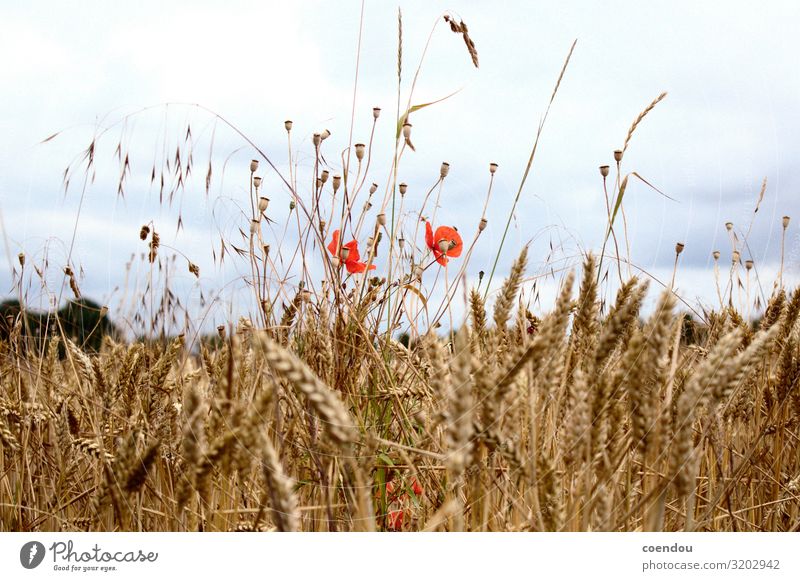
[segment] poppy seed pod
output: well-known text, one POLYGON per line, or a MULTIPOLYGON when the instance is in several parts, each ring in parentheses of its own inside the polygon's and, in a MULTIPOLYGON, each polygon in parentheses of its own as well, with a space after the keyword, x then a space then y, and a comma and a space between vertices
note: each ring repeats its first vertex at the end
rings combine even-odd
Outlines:
POLYGON ((256 189, 260 188, 262 182, 262 178, 257 176, 253 178, 253 182, 254 186, 256 189))
POLYGON ((405 195, 405 194, 407 190, 407 184, 403 182, 404 183, 399 184, 399 191, 401 195, 405 195))
POLYGON ((321 136, 321 140, 324 140, 330 137, 331 133, 329 130, 325 129, 320 135, 321 136))
POLYGON ((329 173, 328 170, 324 170, 321 172, 320 179, 322 183, 326 183, 329 177, 329 173))
POLYGON ((380 213, 377 217, 377 221, 379 225, 384 226, 386 225, 386 217, 385 213, 380 213))
POLYGON ((259 221, 257 220, 251 220, 250 230, 251 234, 255 234, 258 232, 259 228, 259 221))
POLYGON ((104 305, 103 305, 100 310, 100 318, 105 318, 103 317, 107 316, 109 310, 108 306, 104 305))
POLYGON ((738 251, 733 251, 732 256, 732 262, 734 265, 738 263, 740 260, 740 252, 738 251))
POLYGON ((263 252, 266 258, 269 254, 270 250, 270 245, 268 244, 264 244, 262 247, 263 252))
POLYGON ((684 243, 678 242, 677 244, 676 242, 675 251, 677 255, 678 255, 682 253, 685 247, 684 243))
POLYGON ((365 212, 371 209, 372 205, 372 203, 368 201, 366 201, 364 205, 364 210, 365 212))
POLYGON ((323 181, 319 178, 317 178, 316 181, 316 188, 319 189, 322 187, 323 183, 323 181))
POLYGON ((488 222, 486 218, 482 218, 479 223, 478 229, 480 233, 481 232, 487 227, 488 222))
POLYGON ((258 207, 260 212, 264 213, 267 209, 269 204, 269 198, 265 197, 260 197, 259 199, 259 203, 258 207))
POLYGON ((21 267, 24 267, 25 263, 25 257, 24 253, 20 252, 18 255, 18 259, 21 267))
POLYGON ((319 147, 319 146, 321 142, 321 137, 319 133, 314 133, 312 138, 312 142, 315 147, 319 147))
POLYGON ((750 271, 753 267, 754 265, 754 261, 750 259, 749 259, 745 261, 745 264, 746 270, 750 271))
POLYGON ((372 183, 369 189, 369 193, 372 194, 373 194, 377 191, 378 187, 379 186, 375 183, 372 183))
POLYGON ((606 178, 609 174, 609 166, 607 165, 603 165, 599 167, 600 172, 602 177, 606 178))
POLYGON ((494 175, 498 168, 498 164, 493 162, 489 164, 490 174, 494 175))
POLYGON ((251 173, 256 172, 259 166, 259 161, 254 159, 255 160, 251 160, 250 165, 250 169, 251 173))
POLYGON ((619 163, 622 159, 623 155, 623 151, 621 150, 615 150, 613 153, 615 161, 619 163))
POLYGON ((725 226, 728 231, 731 231, 733 227, 733 223, 731 222, 726 222, 725 226))
POLYGON ((358 143, 356 144, 355 145, 355 152, 357 160, 360 161, 364 158, 365 150, 366 145, 362 143, 358 143))
POLYGON ((290 132, 292 128, 293 124, 294 123, 290 120, 286 120, 284 123, 285 128, 287 132, 290 132))
POLYGON ((783 228, 786 229, 789 225, 790 221, 790 217, 788 216, 783 216, 782 221, 783 228))
POLYGON ((289 207, 290 211, 294 210, 296 207, 296 203, 293 199, 292 201, 290 201, 289 207))
POLYGON ((332 257, 331 260, 332 265, 336 268, 337 268, 340 266, 341 262, 337 257, 332 257))
POLYGON ((347 262, 350 252, 350 248, 348 247, 342 247, 340 251, 340 257, 342 261, 347 262))
POLYGON ((381 111, 381 108, 379 107, 375 107, 372 109, 373 117, 374 119, 378 119, 380 115, 381 111))
POLYGON ((339 188, 340 187, 342 178, 338 175, 334 175, 332 182, 333 188, 333 192, 336 193, 339 188))
POLYGON ((403 125, 402 131, 404 139, 409 139, 410 137, 411 132, 412 124, 406 121, 403 125))
POLYGON ((398 240, 398 245, 401 250, 404 248, 405 244, 405 239, 402 237, 401 236, 398 240))
POLYGON ((720 257, 721 254, 720 251, 716 250, 714 251, 713 251, 712 255, 715 261, 717 261, 720 257))
POLYGON ((452 241, 445 239, 441 239, 438 243, 439 250, 444 254, 446 254, 451 248, 451 243, 452 241))
POLYGON ((449 173, 450 165, 448 162, 444 162, 441 164, 440 171, 440 176, 441 178, 445 178, 448 174, 449 173))

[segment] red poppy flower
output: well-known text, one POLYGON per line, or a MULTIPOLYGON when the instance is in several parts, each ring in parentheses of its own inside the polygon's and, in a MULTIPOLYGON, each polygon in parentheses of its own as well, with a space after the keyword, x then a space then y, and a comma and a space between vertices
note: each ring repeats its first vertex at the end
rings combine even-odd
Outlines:
POLYGON ((395 510, 389 512, 387 516, 387 527, 388 529, 397 531, 402 529, 404 515, 404 511, 400 510, 395 510))
MULTIPOLYGON (((367 264, 359 261, 360 257, 357 240, 353 240, 339 247, 340 230, 333 231, 332 241, 327 247, 331 254, 337 257, 340 261, 340 263, 344 263, 348 273, 364 273, 367 269, 367 264)), ((368 270, 375 270, 376 266, 371 264, 368 270)))
POLYGON ((429 249, 431 249, 437 262, 442 265, 446 265, 448 261, 448 256, 454 258, 460 256, 463 248, 463 243, 461 237, 454 228, 446 226, 440 226, 434 233, 430 223, 426 221, 426 243, 429 249))
POLYGON ((411 488, 416 496, 419 497, 423 494, 423 489, 416 479, 415 477, 413 480, 412 478, 411 488))

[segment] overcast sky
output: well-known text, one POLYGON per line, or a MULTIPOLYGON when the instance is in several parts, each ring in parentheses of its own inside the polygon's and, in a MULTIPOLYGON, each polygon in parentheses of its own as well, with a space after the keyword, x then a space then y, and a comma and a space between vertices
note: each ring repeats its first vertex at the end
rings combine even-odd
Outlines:
MULTIPOLYGON (((480 56, 480 70, 473 69, 461 39, 438 24, 412 102, 426 102, 460 90, 453 98, 413 115, 415 152, 405 154, 399 177, 410 184, 409 203, 419 202, 446 159, 451 165, 439 212, 442 221, 472 232, 480 215, 492 160, 499 165, 486 232, 471 263, 470 275, 489 270, 538 125, 569 47, 577 39, 576 49, 550 114, 499 270, 502 274, 523 244, 533 238, 531 274, 545 261, 551 240, 573 259, 581 249, 600 250, 606 213, 598 165, 613 164, 612 150, 622 147, 630 123, 662 90, 670 93, 638 127, 624 159, 624 170, 638 173, 677 201, 669 201, 640 183, 631 183, 625 199, 633 263, 665 281, 671 276, 676 241, 686 243, 675 285, 687 302, 713 304, 716 294, 710 253, 718 248, 727 269, 731 248, 724 222, 732 221, 740 234, 750 229, 749 248, 768 295, 779 265, 782 215, 794 216, 786 241, 787 280, 797 281, 800 263, 797 138, 800 133, 799 5, 794 2, 753 3, 643 2, 442 2, 403 1, 404 100, 430 29, 445 10, 467 22, 480 56), (766 195, 751 227, 752 214, 763 179, 767 179, 766 195)), ((11 289, 10 263, 20 251, 40 260, 48 244, 52 266, 66 260, 82 189, 75 183, 65 198, 61 185, 64 168, 87 146, 95 130, 144 107, 168 103, 199 103, 232 121, 285 170, 286 146, 283 120, 294 120, 293 146, 308 153, 311 133, 327 127, 333 134, 326 147, 334 161, 348 142, 360 1, 328 2, 1 2, 0 35, 0 201, 7 244, 0 267, 0 287, 5 295, 11 289), (64 132, 45 145, 39 142, 59 130, 64 132)), ((98 144, 96 183, 87 188, 73 251, 74 262, 83 266, 82 291, 101 302, 120 300, 126 261, 145 248, 136 235, 142 223, 156 220, 165 241, 198 262, 205 276, 196 287, 183 269, 190 293, 219 284, 231 273, 212 271, 214 197, 243 201, 251 149, 221 127, 215 139, 216 173, 211 199, 206 199, 202 179, 193 181, 181 199, 186 230, 175 238, 174 211, 158 210, 158 192, 149 187, 150 167, 166 130, 173 142, 187 121, 208 138, 211 116, 195 109, 170 105, 138 114, 98 144), (123 200, 116 195, 118 164, 112 156, 123 127, 134 174, 123 200)), ((373 105, 383 107, 376 144, 385 151, 375 165, 374 181, 386 182, 396 103, 397 3, 366 1, 354 140, 367 141, 373 105)), ((273 205, 285 209, 289 198, 274 181, 273 205)))

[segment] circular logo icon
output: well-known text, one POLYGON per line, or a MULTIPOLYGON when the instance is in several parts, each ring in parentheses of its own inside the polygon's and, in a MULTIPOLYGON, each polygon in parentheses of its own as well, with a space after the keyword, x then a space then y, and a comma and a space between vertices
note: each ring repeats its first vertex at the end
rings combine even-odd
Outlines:
POLYGON ((33 569, 39 566, 42 562, 45 556, 45 548, 43 544, 37 541, 31 541, 23 545, 20 551, 20 561, 23 567, 27 569, 33 569))

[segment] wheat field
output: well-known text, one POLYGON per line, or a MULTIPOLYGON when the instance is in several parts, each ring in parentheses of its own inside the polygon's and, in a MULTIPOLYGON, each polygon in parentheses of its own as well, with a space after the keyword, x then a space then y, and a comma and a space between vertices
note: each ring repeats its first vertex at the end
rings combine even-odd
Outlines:
MULTIPOLYGON (((280 164, 221 116, 204 111, 241 136, 252 163, 241 168, 248 194, 232 233, 221 235, 217 260, 240 261, 254 310, 211 331, 198 323, 190 334, 174 324, 184 316, 170 289, 171 256, 161 243, 162 224, 141 226, 142 262, 150 277, 135 299, 142 309, 128 323, 146 331, 135 337, 109 332, 99 321, 116 313, 103 305, 88 335, 65 323, 63 312, 32 316, 25 307, 24 280, 45 280, 45 266, 19 253, 19 308, 6 314, 0 347, 0 531, 796 531, 800 529, 800 289, 786 288, 781 274, 765 304, 753 306, 749 278, 754 263, 742 260, 747 236, 732 239, 730 276, 720 275, 720 252, 713 253, 719 306, 690 316, 673 284, 660 284, 646 273, 632 277, 623 203, 629 180, 648 181, 622 165, 633 135, 667 94, 659 94, 634 120, 612 164, 599 167, 607 212, 602 248, 546 268, 557 291, 553 304, 532 309, 529 246, 524 244, 501 285, 491 286, 510 224, 575 45, 570 48, 538 130, 490 272, 471 279, 470 257, 482 241, 497 163, 490 163, 483 216, 476 217, 471 239, 436 213, 451 165, 442 162, 426 195, 410 192, 399 176, 403 157, 414 150, 411 116, 425 105, 412 105, 419 64, 406 103, 400 104, 400 87, 408 87, 402 49, 402 16, 398 13, 397 115, 389 121, 395 137, 391 152, 373 151, 373 136, 382 114, 378 107, 367 113, 373 129, 370 139, 327 152, 328 130, 312 134, 301 160, 292 142, 292 121, 284 123, 288 157, 280 164), (259 169, 279 177, 290 211, 281 224, 263 183, 259 169), (386 181, 372 183, 371 160, 389 159, 386 181), (300 276, 289 277, 287 264, 300 269, 300 276)), ((161 159, 147 175, 166 204, 190 187, 190 175, 201 175, 207 195, 216 178, 211 161, 202 169, 190 126, 177 139, 177 153, 161 159)), ((64 173, 64 189, 95 172, 96 154, 114 127, 104 130, 64 173)), ((441 21, 465 46, 470 63, 478 67, 478 49, 464 21, 446 15, 441 21)), ((128 143, 120 139, 114 151, 122 169, 117 194, 131 196, 128 143)), ((80 266, 68 261, 59 267, 61 287, 81 299, 80 266)), ((197 279, 201 269, 184 248, 177 260, 197 279)), ((684 245, 675 245, 675 270, 684 245)))

